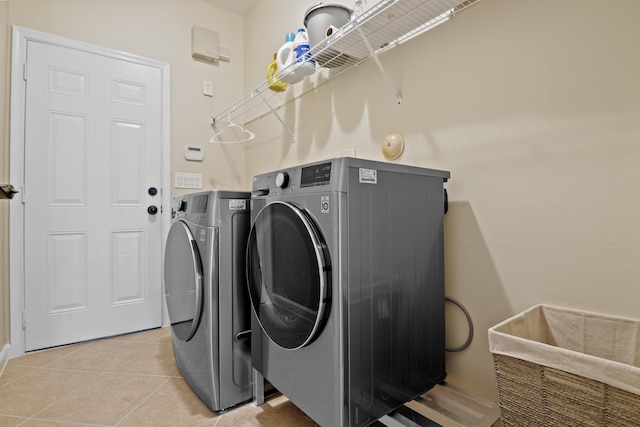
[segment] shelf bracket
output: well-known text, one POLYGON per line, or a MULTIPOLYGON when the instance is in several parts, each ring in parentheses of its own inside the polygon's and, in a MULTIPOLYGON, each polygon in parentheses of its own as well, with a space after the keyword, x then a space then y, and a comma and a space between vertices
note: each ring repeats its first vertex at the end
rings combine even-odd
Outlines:
POLYGON ((394 85, 380 60, 378 56, 372 47, 365 34, 361 27, 358 27, 357 29, 360 35, 372 58, 373 58, 386 81, 396 98, 397 105, 400 106, 402 105, 402 97, 398 89, 394 85))
POLYGON ((258 92, 258 94, 262 100, 269 109, 274 116, 278 119, 281 124, 287 131, 291 137, 292 139, 291 143, 295 143, 295 137, 293 133, 289 128, 284 121, 277 112, 271 105, 263 95, 262 92, 258 92))

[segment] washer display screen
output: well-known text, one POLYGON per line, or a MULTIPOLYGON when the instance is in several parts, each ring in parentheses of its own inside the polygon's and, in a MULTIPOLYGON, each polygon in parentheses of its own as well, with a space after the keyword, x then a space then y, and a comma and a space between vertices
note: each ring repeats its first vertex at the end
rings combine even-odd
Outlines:
POLYGON ((317 186, 326 185, 330 184, 331 172, 331 162, 307 167, 303 167, 301 171, 301 181, 300 188, 317 186))

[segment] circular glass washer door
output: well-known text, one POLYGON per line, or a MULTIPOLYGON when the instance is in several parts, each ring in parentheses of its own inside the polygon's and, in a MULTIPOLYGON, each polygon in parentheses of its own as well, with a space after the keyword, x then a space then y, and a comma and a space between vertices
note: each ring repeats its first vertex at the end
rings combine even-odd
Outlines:
POLYGON ((168 235, 165 253, 164 273, 165 287, 165 297, 170 320, 174 335, 183 342, 191 339, 197 330, 203 310, 203 273, 201 259, 196 242, 186 222, 179 220, 173 223, 168 235))
POLYGON ((292 204, 284 202, 274 202, 267 205, 257 214, 249 235, 247 251, 247 276, 252 308, 264 332, 272 342, 285 349, 294 350, 303 347, 313 341, 320 331, 324 320, 329 311, 331 270, 327 246, 312 218, 306 212, 292 204))

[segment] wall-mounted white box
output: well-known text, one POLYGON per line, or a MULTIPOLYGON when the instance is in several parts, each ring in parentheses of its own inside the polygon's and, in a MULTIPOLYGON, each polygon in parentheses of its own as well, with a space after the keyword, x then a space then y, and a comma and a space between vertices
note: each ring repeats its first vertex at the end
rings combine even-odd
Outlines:
POLYGON ((203 161, 204 157, 204 153, 201 147, 189 146, 185 146, 184 149, 184 155, 186 160, 191 161, 203 161))
POLYGON ((191 39, 192 57, 202 59, 213 62, 217 62, 219 58, 219 35, 217 32, 198 26, 192 26, 191 39))

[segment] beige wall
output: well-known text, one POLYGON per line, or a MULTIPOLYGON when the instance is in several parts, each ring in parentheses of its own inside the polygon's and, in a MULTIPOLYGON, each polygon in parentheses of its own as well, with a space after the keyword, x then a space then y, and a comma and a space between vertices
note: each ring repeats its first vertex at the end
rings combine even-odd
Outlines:
MULTIPOLYGON (((243 94, 244 45, 243 20, 241 16, 224 11, 201 0, 21 0, 0 1, 0 106, 0 181, 8 180, 8 97, 10 61, 11 26, 16 25, 170 63, 171 107, 171 173, 180 172, 203 173, 203 189, 221 188, 242 189, 244 184, 244 155, 242 147, 228 147, 209 144, 209 139, 213 132, 208 121, 214 111, 224 107, 243 94), (191 59, 190 45, 191 29, 194 24, 219 32, 221 44, 231 48, 231 62, 214 65, 191 59), (204 162, 186 162, 183 153, 185 144, 203 147, 205 154, 204 162), (214 82, 214 98, 209 98, 202 95, 204 80, 214 82)), ((2 233, 2 247, 0 283, 0 347, 9 340, 8 264, 5 250, 8 245, 5 203, 0 206, 0 222, 2 233)), ((171 189, 172 194, 193 191, 171 189)))
MULTIPOLYGON (((403 94, 403 105, 399 108, 372 60, 279 110, 290 127, 295 128, 297 142, 293 145, 275 118, 269 116, 248 125, 259 136, 245 147, 247 179, 253 174, 354 150, 358 157, 383 160, 379 145, 385 134, 397 130, 405 136, 406 149, 397 162, 452 171, 452 179, 447 185, 451 204, 446 220, 446 294, 462 302, 471 313, 477 332, 469 350, 447 355, 449 382, 495 399, 495 384, 486 331, 490 326, 539 302, 639 318, 640 285, 640 197, 637 189, 640 179, 640 56, 638 52, 640 4, 637 0, 485 0, 446 23, 383 56, 382 61, 403 94)), ((261 80, 270 55, 283 41, 284 33, 297 29, 311 0, 261 0, 246 17, 247 51, 245 85, 252 88, 261 80)), ((448 306, 447 339, 450 346, 462 345, 467 334, 463 316, 448 306)))

